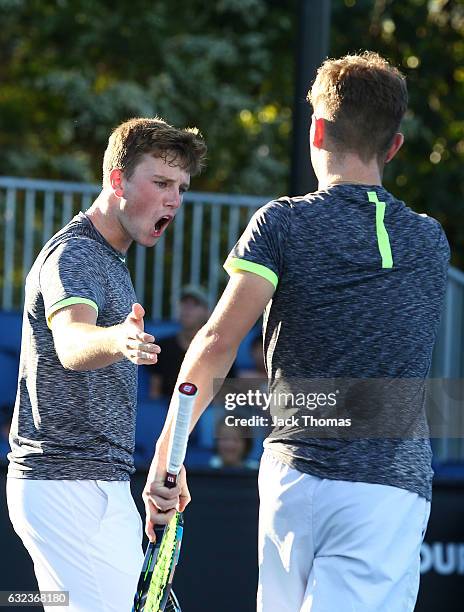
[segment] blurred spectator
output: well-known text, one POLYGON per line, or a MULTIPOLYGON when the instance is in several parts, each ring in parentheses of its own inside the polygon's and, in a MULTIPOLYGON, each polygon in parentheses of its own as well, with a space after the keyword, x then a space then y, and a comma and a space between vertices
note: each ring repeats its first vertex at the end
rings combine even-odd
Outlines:
POLYGON ((189 285, 182 288, 178 311, 179 320, 181 328, 176 335, 167 337, 160 341, 162 352, 156 365, 153 369, 150 379, 150 398, 156 398, 163 396, 171 397, 183 359, 192 339, 208 319, 209 311, 207 294, 201 286, 189 285))
POLYGON ((249 427, 240 425, 234 426, 228 426, 221 420, 218 424, 216 430, 216 444, 215 455, 210 459, 209 466, 215 468, 241 468, 258 469, 259 465, 258 461, 248 458, 253 446, 253 440, 249 427))
POLYGON ((250 345, 250 352, 254 365, 253 369, 244 369, 239 371, 239 378, 251 378, 260 380, 261 379, 268 380, 267 371, 266 373, 263 351, 263 343, 261 334, 258 334, 252 341, 250 345))
MULTIPOLYGON (((163 339, 159 343, 162 350, 157 364, 153 367, 150 377, 150 385, 149 394, 150 398, 171 397, 184 356, 193 338, 196 334, 207 321, 209 314, 208 297, 206 292, 202 287, 195 285, 188 285, 182 288, 178 311, 181 328, 177 334, 163 339)), ((234 376, 232 369, 228 376, 234 376)))

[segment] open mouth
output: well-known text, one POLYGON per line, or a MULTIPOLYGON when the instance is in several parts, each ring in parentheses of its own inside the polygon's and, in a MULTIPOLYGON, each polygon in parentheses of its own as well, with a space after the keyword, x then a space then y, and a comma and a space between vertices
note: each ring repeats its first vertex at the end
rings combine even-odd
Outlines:
POLYGON ((159 237, 167 227, 171 221, 173 217, 170 215, 164 215, 157 221, 154 227, 153 235, 156 237, 159 237))

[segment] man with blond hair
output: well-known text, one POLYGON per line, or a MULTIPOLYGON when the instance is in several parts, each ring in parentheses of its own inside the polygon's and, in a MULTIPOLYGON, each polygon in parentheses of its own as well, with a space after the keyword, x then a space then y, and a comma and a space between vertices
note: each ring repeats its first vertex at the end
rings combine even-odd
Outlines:
POLYGON ((144 308, 138 304, 125 260, 131 242, 153 248, 173 220, 182 203, 183 193, 189 188, 190 176, 199 173, 206 153, 206 145, 196 129, 179 130, 160 119, 135 118, 118 126, 110 137, 103 164, 103 189, 87 212, 79 214, 45 244, 28 275, 26 285, 18 390, 11 431, 7 493, 11 522, 32 557, 40 591, 69 591, 69 607, 58 608, 75 612, 130 611, 142 562, 142 524, 130 492, 129 479, 134 470, 133 458, 138 364, 156 364, 160 350, 153 336, 144 332, 144 308))
MULTIPOLYGON (((421 395, 408 394, 412 402, 397 401, 401 386, 410 391, 428 375, 445 289, 450 248, 439 222, 411 210, 382 186, 383 170, 404 143, 399 127, 407 107, 407 90, 404 76, 376 53, 368 52, 323 62, 307 98, 313 107, 310 137, 311 160, 319 183, 318 191, 303 196, 273 200, 256 213, 224 264, 231 278, 211 318, 193 340, 181 368, 179 379, 192 381, 201 391, 193 414, 196 421, 213 396, 213 379, 224 379, 243 338, 265 310, 263 333, 265 358, 272 397, 286 396, 288 404, 270 403, 274 429, 265 442, 259 477, 260 504, 258 612, 413 612, 419 585, 420 549, 430 510, 432 472, 430 447, 421 395), (303 408, 293 405, 291 398, 310 391, 319 404, 303 408), (364 382, 373 382, 379 393, 370 393, 364 382), (340 423, 330 430, 318 423, 340 423)), ((153 523, 170 516, 179 500, 162 486, 171 411, 154 456, 144 493, 147 510, 146 531, 152 537, 153 523)), ((184 504, 190 497, 184 480, 179 501, 184 504)))

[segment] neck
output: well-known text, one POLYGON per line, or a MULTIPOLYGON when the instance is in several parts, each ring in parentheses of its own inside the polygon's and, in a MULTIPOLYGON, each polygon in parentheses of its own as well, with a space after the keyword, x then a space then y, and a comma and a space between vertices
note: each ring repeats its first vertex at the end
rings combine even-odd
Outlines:
POLYGON ((129 238, 114 213, 116 206, 116 202, 111 201, 115 196, 110 195, 103 190, 96 199, 92 205, 85 213, 97 230, 114 249, 123 254, 126 253, 132 241, 129 238))
POLYGON ((341 162, 330 157, 326 159, 321 172, 318 172, 319 186, 320 191, 332 185, 341 184, 345 184, 382 185, 382 174, 376 159, 366 164, 362 162, 359 158, 350 156, 345 156, 341 162))

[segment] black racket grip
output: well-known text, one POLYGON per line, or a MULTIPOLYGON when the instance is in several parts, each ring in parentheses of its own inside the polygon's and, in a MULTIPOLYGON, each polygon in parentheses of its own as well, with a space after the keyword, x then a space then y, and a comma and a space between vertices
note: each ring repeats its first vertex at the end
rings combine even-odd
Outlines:
POLYGON ((173 474, 167 473, 164 485, 168 488, 170 488, 170 489, 175 487, 177 482, 177 475, 173 474))

